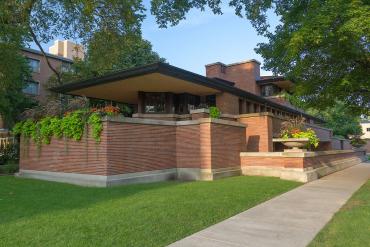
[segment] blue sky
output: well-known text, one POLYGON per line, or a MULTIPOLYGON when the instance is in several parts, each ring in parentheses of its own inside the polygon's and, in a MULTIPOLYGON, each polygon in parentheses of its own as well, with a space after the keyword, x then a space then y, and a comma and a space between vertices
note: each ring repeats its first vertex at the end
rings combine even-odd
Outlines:
MULTIPOLYGON (((190 71, 204 75, 205 71, 204 65, 210 63, 217 62, 230 63, 237 62, 254 58, 263 63, 263 59, 254 50, 258 43, 266 41, 263 37, 259 36, 248 20, 236 16, 233 9, 228 7, 223 9, 224 15, 215 15, 210 11, 193 10, 187 14, 187 19, 182 21, 176 26, 161 30, 155 22, 155 18, 149 15, 143 24, 143 37, 151 42, 155 50, 171 64, 190 71)), ((272 12, 268 17, 274 26, 278 21, 272 12)), ((265 71, 261 71, 261 74, 267 75, 272 73, 265 71)))
MULTIPOLYGON (((258 43, 266 41, 263 37, 259 36, 248 20, 236 16, 233 9, 225 5, 222 10, 224 15, 214 15, 209 9, 203 12, 199 10, 192 10, 187 14, 186 19, 182 21, 176 26, 163 29, 159 28, 149 10, 147 12, 147 17, 144 22, 142 27, 143 37, 151 42, 154 50, 167 60, 170 64, 196 73, 204 75, 205 71, 204 65, 215 62, 232 63, 250 59, 256 59, 263 63, 263 59, 254 50, 258 43)), ((269 15, 269 21, 274 27, 278 22, 277 17, 271 12, 269 15)), ((265 75, 271 74, 270 72, 262 70, 260 74, 265 75)), ((53 42, 43 46, 47 49, 53 42)), ((33 44, 31 48, 36 48, 33 44)))

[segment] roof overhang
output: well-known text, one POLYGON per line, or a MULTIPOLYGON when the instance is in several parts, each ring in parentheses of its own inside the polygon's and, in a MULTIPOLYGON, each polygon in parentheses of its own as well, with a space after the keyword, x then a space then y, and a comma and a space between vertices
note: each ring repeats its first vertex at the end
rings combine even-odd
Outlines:
POLYGON ((50 89, 55 92, 79 96, 109 100, 134 104, 138 102, 138 92, 161 92, 184 93, 188 93, 201 96, 213 94, 221 92, 219 87, 223 87, 223 83, 219 83, 213 84, 203 78, 197 78, 200 76, 189 72, 186 74, 182 74, 175 70, 169 64, 158 63, 122 71, 105 76, 68 84, 50 89))
POLYGON ((156 63, 124 70, 113 73, 103 76, 75 82, 52 88, 49 90, 59 93, 101 99, 109 100, 127 103, 137 103, 138 91, 151 92, 162 92, 185 93, 189 93, 197 95, 208 95, 223 92, 227 92, 239 97, 248 99, 255 102, 282 110, 314 119, 319 122, 323 122, 323 120, 309 115, 305 113, 277 103, 262 97, 235 87, 229 82, 215 78, 210 78, 178 68, 162 62, 156 63))
POLYGON ((288 80, 282 76, 275 76, 277 77, 262 78, 264 79, 257 80, 257 84, 260 85, 273 84, 283 89, 288 90, 292 88, 294 84, 292 81, 288 80))

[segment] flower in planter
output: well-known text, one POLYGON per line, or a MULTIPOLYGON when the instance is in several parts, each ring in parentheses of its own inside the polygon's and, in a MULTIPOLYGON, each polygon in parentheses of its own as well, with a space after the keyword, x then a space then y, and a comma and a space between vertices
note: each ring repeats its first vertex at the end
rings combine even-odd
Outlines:
POLYGON ((309 146, 312 146, 316 148, 318 147, 320 141, 316 134, 314 130, 310 128, 305 128, 304 124, 305 120, 304 118, 296 118, 288 120, 282 123, 281 136, 281 138, 285 139, 292 138, 308 138, 309 140, 309 146))

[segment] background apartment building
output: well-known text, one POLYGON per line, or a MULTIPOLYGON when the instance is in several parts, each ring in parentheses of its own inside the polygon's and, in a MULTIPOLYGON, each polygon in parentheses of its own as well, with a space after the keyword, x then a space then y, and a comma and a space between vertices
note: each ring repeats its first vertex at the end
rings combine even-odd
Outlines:
MULTIPOLYGON (((21 52, 26 58, 30 67, 32 75, 30 79, 27 82, 26 87, 22 90, 25 94, 36 99, 37 100, 42 101, 47 99, 48 92, 47 87, 47 83, 49 79, 54 73, 50 68, 47 63, 46 59, 41 52, 41 51, 29 48, 23 48, 21 52)), ((72 42, 67 40, 63 41, 56 40, 54 45, 49 48, 49 52, 46 55, 50 63, 53 68, 59 71, 68 71, 70 67, 73 62, 73 58, 77 58, 84 59, 83 47, 72 42)), ((0 116, 0 132, 4 133, 8 131, 5 128, 4 119, 0 116)))

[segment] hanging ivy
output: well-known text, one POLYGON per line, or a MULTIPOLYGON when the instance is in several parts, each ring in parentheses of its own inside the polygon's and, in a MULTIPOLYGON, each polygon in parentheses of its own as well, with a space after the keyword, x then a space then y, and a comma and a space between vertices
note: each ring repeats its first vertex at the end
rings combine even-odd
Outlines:
POLYGON ((48 116, 43 118, 36 122, 30 119, 17 123, 12 130, 14 135, 22 135, 25 139, 31 138, 37 145, 46 144, 50 144, 51 138, 54 137, 59 138, 63 137, 79 141, 81 140, 85 130, 85 126, 89 125, 92 129, 92 135, 96 142, 100 142, 100 136, 103 129, 102 120, 102 112, 91 112, 87 110, 79 110, 67 113, 61 118, 48 116))
POLYGON ((91 126, 92 130, 92 135, 96 142, 100 142, 101 138, 100 138, 102 130, 103 130, 101 115, 97 113, 92 113, 89 118, 88 120, 88 124, 91 126))

